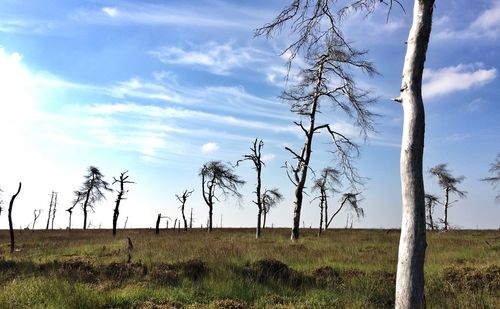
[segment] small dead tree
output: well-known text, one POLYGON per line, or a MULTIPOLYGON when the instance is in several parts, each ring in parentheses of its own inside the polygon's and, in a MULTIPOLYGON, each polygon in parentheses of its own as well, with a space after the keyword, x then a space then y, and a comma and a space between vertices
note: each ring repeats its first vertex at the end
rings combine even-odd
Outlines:
MULTIPOLYGON (((344 193, 342 196, 340 205, 336 212, 334 213, 328 221, 327 224, 329 226, 336 215, 342 210, 345 205, 351 210, 353 210, 356 215, 358 218, 363 217, 364 217, 364 209, 359 206, 359 202, 362 200, 359 197, 361 193, 344 193)), ((351 225, 352 227, 352 222, 351 225)))
POLYGON ((313 199, 314 200, 319 199, 320 217, 320 221, 318 235, 319 236, 321 235, 323 228, 323 222, 325 231, 328 227, 327 223, 328 219, 328 195, 329 191, 331 194, 338 193, 337 187, 341 186, 340 178, 341 174, 338 170, 331 167, 326 167, 321 171, 320 176, 314 182, 312 189, 313 192, 317 192, 320 194, 313 199))
POLYGON ((54 200, 55 193, 53 190, 51 193, 51 198, 49 206, 48 215, 47 219, 46 230, 48 230, 50 225, 50 221, 51 217, 53 204, 54 200))
POLYGON ((201 176, 202 184, 202 194, 205 202, 209 209, 208 222, 208 232, 212 232, 212 226, 213 208, 215 201, 219 201, 219 197, 217 195, 217 190, 219 190, 221 196, 226 197, 229 195, 235 196, 240 199, 242 195, 238 192, 238 188, 246 182, 241 180, 238 175, 234 174, 232 168, 220 161, 209 161, 200 169, 199 176, 201 176))
POLYGON ((170 220, 170 218, 166 216, 161 216, 161 213, 159 213, 157 217, 155 228, 155 234, 159 234, 160 230, 160 227, 161 219, 166 219, 167 221, 167 230, 168 228, 168 220, 170 220))
POLYGON ((12 210, 14 202, 16 198, 19 194, 21 190, 21 186, 22 186, 21 182, 19 182, 18 190, 17 191, 12 197, 9 204, 8 213, 9 228, 10 236, 10 252, 13 253, 14 251, 15 244, 14 233, 12 218, 12 210))
POLYGON ((189 228, 192 229, 193 225, 193 208, 191 208, 190 215, 190 219, 189 228))
POLYGON ((54 200, 54 202, 52 210, 51 226, 51 230, 53 230, 54 226, 54 222, 55 218, 57 203, 58 194, 57 192, 53 192, 55 193, 54 200))
POLYGON ((449 228, 448 217, 448 211, 452 204, 459 200, 455 200, 451 202, 449 200, 449 194, 452 193, 456 194, 460 198, 465 198, 468 192, 459 190, 456 186, 462 182, 465 178, 464 176, 456 177, 452 176, 450 171, 448 169, 446 163, 442 163, 437 165, 429 170, 429 173, 434 176, 438 178, 438 183, 444 191, 444 200, 443 204, 444 210, 444 217, 442 221, 444 225, 444 229, 446 232, 449 228))
POLYGON ((263 214, 262 227, 264 229, 266 224, 267 216, 269 212, 273 207, 277 206, 278 203, 284 200, 284 198, 277 188, 272 188, 274 189, 265 189, 261 199, 263 209, 262 216, 263 214))
MULTIPOLYGON (((188 198, 194 191, 195 190, 187 191, 189 190, 185 190, 182 194, 183 195, 175 195, 177 199, 181 204, 180 208, 181 210, 182 216, 184 223, 184 231, 187 231, 188 227, 187 218, 186 220, 185 211, 185 204, 188 198)), ((191 219, 192 217, 192 208, 191 210, 191 219)), ((192 225, 192 221, 191 224, 189 225, 192 225)))
POLYGON ((434 221, 433 216, 434 209, 436 204, 439 203, 438 197, 432 194, 425 194, 425 204, 427 212, 427 225, 430 230, 433 231, 437 229, 437 225, 434 221))
POLYGON ((3 205, 3 201, 1 193, 4 191, 0 188, 0 217, 3 209, 2 206, 3 205))
MULTIPOLYGON (((489 172, 494 175, 493 176, 484 178, 480 180, 483 181, 488 182, 492 184, 494 188, 497 188, 500 183, 500 152, 498 155, 497 153, 496 161, 491 164, 490 167, 489 172)), ((500 202, 500 191, 499 191, 495 198, 495 202, 500 202)))
POLYGON ((84 176, 85 180, 78 192, 83 196, 82 201, 83 201, 82 208, 84 216, 83 229, 86 230, 87 228, 87 217, 89 208, 94 211, 94 205, 101 200, 105 198, 104 192, 113 190, 109 188, 109 184, 104 180, 104 176, 98 168, 93 166, 89 166, 88 170, 88 174, 84 176))
POLYGON ((125 190, 124 187, 125 184, 132 184, 136 183, 128 180, 129 176, 130 175, 125 175, 129 172, 127 171, 121 173, 119 178, 118 179, 114 177, 113 178, 113 183, 111 184, 119 183, 119 190, 116 190, 117 194, 118 194, 115 203, 115 207, 113 213, 113 222, 112 220, 113 228, 112 233, 114 237, 116 234, 116 230, 119 213, 119 208, 121 201, 125 199, 123 195, 129 191, 130 190, 125 190))
POLYGON ((35 209, 34 212, 34 218, 32 227, 32 231, 36 230, 35 229, 35 226, 36 222, 40 215, 42 211, 42 209, 35 209))
POLYGON ((81 192, 77 191, 76 191, 73 193, 77 196, 76 197, 73 202, 73 205, 69 208, 65 210, 69 213, 69 220, 68 231, 71 231, 72 218, 72 214, 73 210, 77 204, 81 201, 82 196, 83 196, 81 192))
POLYGON ((264 143, 261 139, 260 141, 256 138, 253 143, 252 147, 250 149, 252 153, 243 155, 243 159, 237 161, 236 166, 240 163, 247 160, 253 162, 257 180, 256 185, 256 189, 254 193, 256 194, 256 201, 252 201, 257 205, 258 211, 257 217, 256 234, 257 240, 261 234, 261 221, 263 210, 261 191, 262 185, 261 172, 262 174, 262 167, 266 165, 262 160, 262 156, 261 152, 264 145, 264 143))

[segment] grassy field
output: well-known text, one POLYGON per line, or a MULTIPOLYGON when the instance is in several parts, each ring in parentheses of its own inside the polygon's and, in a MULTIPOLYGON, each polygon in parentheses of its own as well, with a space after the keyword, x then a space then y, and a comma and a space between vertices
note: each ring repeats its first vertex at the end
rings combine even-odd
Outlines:
MULTIPOLYGON (((209 234, 203 230, 193 230, 182 232, 162 230, 158 236, 151 230, 120 230, 114 239, 109 230, 69 231, 16 231, 16 252, 10 255, 8 231, 0 231, 0 308, 291 308, 393 308, 396 263, 399 232, 382 230, 329 230, 318 239, 315 230, 301 229, 302 237, 296 244, 289 241, 289 229, 265 229, 261 240, 254 239, 254 229, 221 229, 209 234), (127 264, 127 235, 131 238, 134 245, 131 264, 127 264)), ((500 231, 452 231, 445 233, 428 233, 428 246, 426 258, 426 300, 428 308, 500 308, 500 231)))

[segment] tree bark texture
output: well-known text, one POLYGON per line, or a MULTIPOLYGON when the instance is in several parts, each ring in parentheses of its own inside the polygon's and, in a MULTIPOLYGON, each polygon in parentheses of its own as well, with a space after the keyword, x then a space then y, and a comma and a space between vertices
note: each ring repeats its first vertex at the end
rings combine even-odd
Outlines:
POLYGON ((448 226, 448 217, 449 199, 449 191, 450 191, 449 187, 446 187, 445 189, 445 193, 444 210, 444 230, 447 231, 449 227, 448 226))
POLYGON ((424 285, 424 266, 426 242, 424 187, 422 169, 424 142, 425 121, 424 108, 421 90, 424 65, 426 53, 431 31, 434 0, 414 0, 413 22, 407 42, 407 48, 403 70, 403 77, 400 97, 395 100, 402 104, 404 117, 400 164, 403 209, 400 241, 399 246, 396 284, 395 309, 425 308, 424 285))

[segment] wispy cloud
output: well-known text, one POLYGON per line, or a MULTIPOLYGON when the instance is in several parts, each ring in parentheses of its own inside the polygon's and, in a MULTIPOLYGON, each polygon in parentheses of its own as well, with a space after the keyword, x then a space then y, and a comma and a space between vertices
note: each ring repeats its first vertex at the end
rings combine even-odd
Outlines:
POLYGON ((104 13, 111 17, 116 17, 118 15, 119 11, 116 7, 104 7, 100 10, 104 13))
POLYGON ((467 90, 474 87, 485 85, 495 79, 497 75, 497 68, 484 69, 481 63, 476 64, 460 64, 456 66, 446 67, 437 70, 429 69, 425 69, 424 74, 423 93, 424 97, 430 98, 455 92, 467 90))
POLYGON ((453 40, 485 39, 496 39, 500 37, 500 1, 494 1, 492 7, 484 11, 466 27, 463 29, 456 30, 447 28, 439 31, 431 37, 440 40, 453 40))

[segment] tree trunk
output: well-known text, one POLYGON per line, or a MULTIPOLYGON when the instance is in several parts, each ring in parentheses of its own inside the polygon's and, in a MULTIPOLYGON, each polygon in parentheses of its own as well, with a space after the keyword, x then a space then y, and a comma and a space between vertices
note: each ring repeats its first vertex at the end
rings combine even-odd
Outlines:
POLYGON ((57 193, 54 193, 55 197, 54 195, 54 202, 52 212, 51 229, 52 230, 53 230, 55 217, 56 212, 57 200, 57 193))
POLYGON ((10 238, 10 252, 13 253, 14 251, 15 243, 13 226, 12 217, 12 209, 14 202, 15 198, 17 197, 20 192, 22 185, 20 181, 19 186, 17 192, 13 195, 11 199, 9 204, 8 215, 9 226, 10 238))
POLYGON ((71 231, 71 226, 72 220, 71 222, 72 216, 72 211, 70 211, 69 214, 69 231, 71 231))
POLYGON ((262 214, 263 214, 262 229, 264 229, 266 224, 267 215, 267 211, 264 210, 262 214))
POLYGON ((188 227, 187 220, 185 216, 185 202, 183 202, 182 207, 182 215, 184 223, 184 231, 187 231, 188 227))
POLYGON ((330 226, 327 224, 328 220, 328 207, 327 198, 325 194, 324 205, 324 221, 325 225, 324 228, 325 232, 328 228, 330 226))
MULTIPOLYGON (((322 231, 323 227, 323 206, 324 208, 323 201, 323 197, 322 195, 320 202, 320 220, 319 225, 318 236, 321 236, 322 231)), ((326 223, 325 224, 326 226, 326 223)))
POLYGON ((444 230, 447 231, 448 229, 448 217, 449 199, 449 187, 445 188, 445 193, 444 210, 444 230))
POLYGON ((49 225, 51 216, 52 208, 54 196, 54 192, 52 190, 51 196, 51 200, 49 206, 48 217, 46 226, 46 230, 48 230, 49 229, 49 225))
POLYGON ((261 234, 261 220, 262 212, 262 208, 259 208, 257 218, 257 222, 256 235, 256 239, 259 239, 261 234))
POLYGON ((208 231, 209 233, 212 232, 212 224, 213 210, 213 206, 211 205, 209 205, 209 215, 207 224, 208 228, 208 231))
POLYGON ((429 224, 431 231, 434 231, 435 230, 432 214, 432 205, 429 205, 428 214, 429 220, 429 224))
POLYGON ((434 0, 414 0, 413 24, 409 34, 403 72, 403 77, 400 98, 395 100, 402 103, 404 114, 400 167, 403 209, 400 241, 399 245, 395 300, 395 307, 399 309, 416 308, 425 308, 424 285, 424 266, 426 243, 425 206, 422 167, 424 143, 425 119, 424 108, 421 90, 424 65, 428 43, 430 38, 434 0))
POLYGON ((155 234, 159 234, 159 229, 161 218, 161 213, 159 214, 158 215, 156 223, 155 234))
POLYGON ((119 207, 119 203, 117 200, 117 204, 114 210, 113 215, 113 230, 112 232, 113 236, 116 236, 117 224, 117 222, 119 214, 118 205, 119 207))

